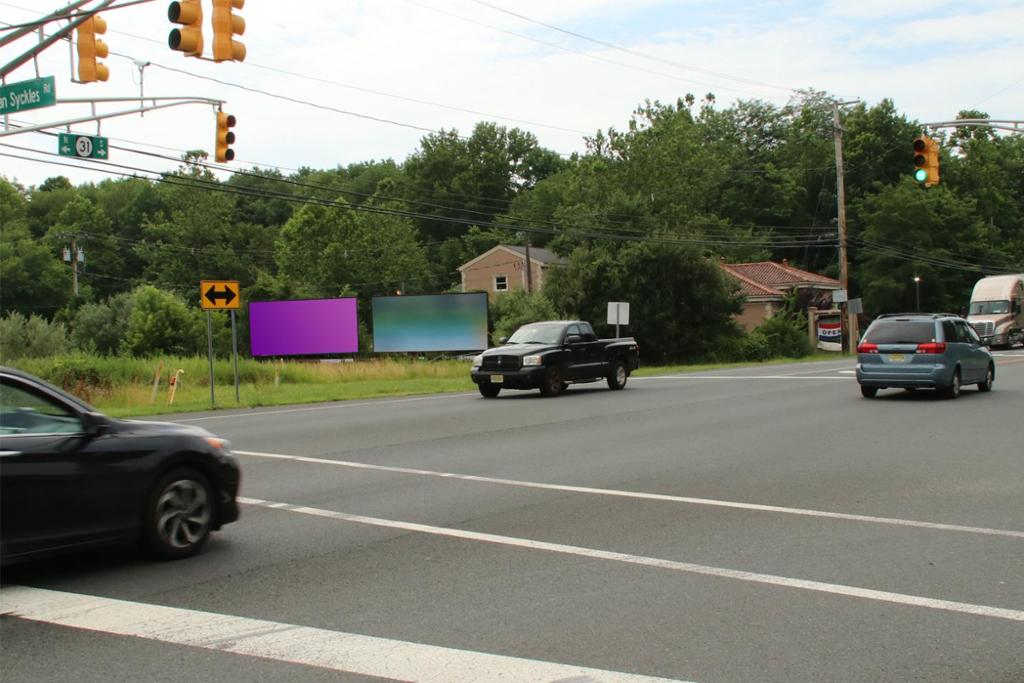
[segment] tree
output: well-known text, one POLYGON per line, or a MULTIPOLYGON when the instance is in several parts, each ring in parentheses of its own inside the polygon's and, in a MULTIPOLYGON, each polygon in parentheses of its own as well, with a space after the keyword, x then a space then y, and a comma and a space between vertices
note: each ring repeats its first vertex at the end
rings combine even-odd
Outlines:
POLYGON ((390 206, 372 201, 360 210, 347 208, 343 199, 337 199, 338 206, 306 205, 282 228, 277 244, 276 256, 281 276, 304 286, 319 296, 337 296, 348 287, 365 297, 397 290, 422 291, 430 270, 423 250, 417 243, 415 229, 410 220, 387 213, 390 206))
POLYGON ((162 353, 181 355, 194 353, 199 345, 195 338, 195 324, 192 316, 183 302, 172 293, 160 290, 150 285, 144 285, 133 293, 127 333, 124 340, 123 349, 127 354, 138 357, 146 357, 162 353))
POLYGON ((985 264, 997 265, 1003 260, 994 247, 990 230, 976 214, 976 203, 943 186, 924 189, 907 177, 897 185, 883 188, 851 205, 851 217, 861 228, 856 247, 859 253, 856 286, 863 294, 865 311, 872 315, 888 312, 916 310, 916 294, 913 277, 921 277, 921 306, 923 310, 958 312, 967 304, 971 286, 981 275, 985 264))
POLYGON ((695 250, 683 246, 633 242, 616 249, 603 246, 579 247, 571 255, 566 267, 553 270, 546 282, 544 292, 550 298, 556 309, 592 322, 597 329, 603 326, 608 301, 625 301, 631 304, 629 329, 643 347, 645 356, 657 362, 705 359, 725 341, 738 335, 740 331, 731 316, 741 311, 740 300, 733 293, 734 287, 714 261, 704 258, 695 250))
POLYGON ((490 313, 493 324, 492 343, 500 344, 500 339, 509 337, 516 329, 525 324, 538 321, 556 319, 558 315, 555 308, 551 302, 542 292, 528 293, 524 290, 518 290, 499 295, 491 302, 490 313))
POLYGON ((3 218, 3 228, 0 232, 0 312, 19 312, 24 315, 41 314, 51 318, 71 297, 70 273, 53 251, 34 237, 29 228, 28 205, 24 191, 0 177, 0 214, 3 218))

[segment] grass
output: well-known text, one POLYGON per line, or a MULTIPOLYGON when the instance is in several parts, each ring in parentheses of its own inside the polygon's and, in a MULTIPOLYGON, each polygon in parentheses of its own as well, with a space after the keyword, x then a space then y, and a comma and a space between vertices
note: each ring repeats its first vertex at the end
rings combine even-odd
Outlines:
MULTIPOLYGON (((241 407, 252 407, 419 395, 435 393, 472 391, 476 389, 469 377, 469 362, 457 360, 426 361, 403 358, 379 358, 349 362, 268 361, 248 359, 239 361, 239 403, 235 401, 232 363, 225 359, 214 363, 215 406, 211 406, 208 361, 203 357, 141 359, 76 355, 51 358, 25 359, 11 363, 17 367, 61 386, 91 403, 103 412, 116 417, 138 416, 241 407), (168 381, 173 372, 178 378, 173 404, 169 403, 170 394, 168 381), (159 369, 160 382, 154 395, 153 383, 159 369)), ((637 377, 758 365, 748 362, 642 367, 636 372, 637 377)), ((839 359, 843 356, 821 352, 802 359, 774 359, 760 364, 776 364, 839 359)))

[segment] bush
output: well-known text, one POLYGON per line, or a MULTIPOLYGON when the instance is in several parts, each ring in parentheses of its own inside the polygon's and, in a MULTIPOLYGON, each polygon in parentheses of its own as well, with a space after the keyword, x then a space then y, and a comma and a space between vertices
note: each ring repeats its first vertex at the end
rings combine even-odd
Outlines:
POLYGON ((542 293, 527 293, 523 289, 498 295, 491 304, 490 311, 492 318, 494 329, 492 336, 493 343, 497 344, 499 339, 503 337, 509 337, 521 325, 537 321, 554 319, 558 317, 552 302, 542 293))
POLYGON ((89 402, 93 401, 96 394, 110 395, 113 385, 111 378, 107 375, 96 359, 83 356, 76 356, 56 359, 51 369, 47 374, 47 379, 51 382, 58 385, 67 391, 89 402))
POLYGON ((147 357, 162 354, 186 355, 197 351, 197 345, 194 338, 196 333, 196 320, 181 300, 171 293, 147 285, 139 288, 134 292, 127 333, 124 340, 123 350, 129 354, 141 357, 147 357))
POLYGON ((12 312, 7 318, 0 320, 0 359, 35 358, 51 356, 64 352, 68 346, 67 331, 62 323, 51 323, 41 316, 33 315, 28 318, 17 312, 12 312))
POLYGON ((87 353, 96 353, 102 355, 114 355, 119 351, 127 335, 133 299, 129 293, 123 293, 108 299, 106 303, 92 303, 83 305, 75 314, 72 324, 71 337, 76 348, 87 353))
POLYGON ((754 331, 766 338, 771 357, 781 357, 798 358, 810 355, 812 351, 805 327, 801 328, 799 321, 793 321, 781 316, 777 316, 766 321, 754 331))

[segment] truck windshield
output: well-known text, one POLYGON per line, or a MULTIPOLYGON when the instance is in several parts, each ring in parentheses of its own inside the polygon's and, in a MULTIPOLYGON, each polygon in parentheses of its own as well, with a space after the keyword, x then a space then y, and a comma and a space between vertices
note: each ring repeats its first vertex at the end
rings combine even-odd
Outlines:
POLYGON ((995 301, 982 301, 972 302, 970 308, 970 315, 999 314, 1004 314, 1010 312, 1010 302, 1007 300, 999 300, 995 301))
POLYGON ((543 344, 556 344, 560 342, 564 325, 549 325, 536 324, 522 326, 510 337, 507 343, 514 344, 540 343, 543 344))

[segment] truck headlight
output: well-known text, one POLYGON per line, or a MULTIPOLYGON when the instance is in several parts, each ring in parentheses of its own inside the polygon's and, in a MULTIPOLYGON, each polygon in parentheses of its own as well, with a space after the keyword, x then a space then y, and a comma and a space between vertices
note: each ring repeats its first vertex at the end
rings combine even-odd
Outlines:
POLYGON ((474 356, 472 360, 472 366, 475 368, 479 368, 482 364, 483 354, 479 354, 481 355, 474 356))
POLYGON ((531 355, 523 357, 523 366, 538 366, 542 365, 542 355, 531 355))

